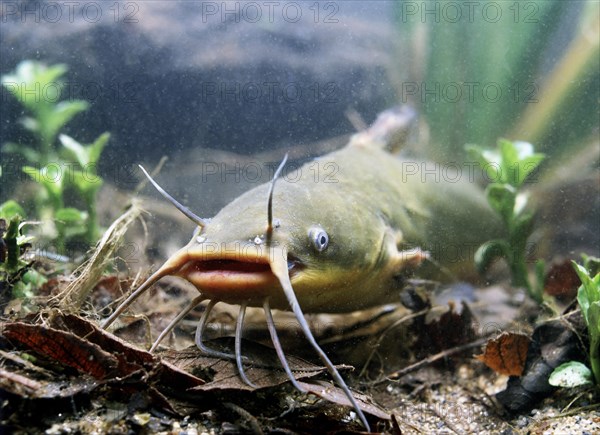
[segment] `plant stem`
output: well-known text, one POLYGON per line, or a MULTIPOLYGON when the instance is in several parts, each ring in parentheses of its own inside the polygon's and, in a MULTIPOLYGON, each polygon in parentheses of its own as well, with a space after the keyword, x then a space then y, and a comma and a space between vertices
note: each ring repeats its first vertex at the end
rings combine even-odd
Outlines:
POLYGON ((87 228, 87 240, 90 245, 94 245, 98 239, 98 216, 97 216, 95 192, 88 197, 90 198, 86 198, 87 206, 88 217, 87 228))
POLYGON ((19 249, 17 242, 18 232, 18 227, 21 220, 20 216, 16 215, 11 218, 6 234, 5 239, 7 250, 7 260, 6 258, 7 269, 10 271, 16 271, 18 267, 18 262, 20 254, 19 249))
POLYGON ((590 358, 592 370, 595 380, 597 385, 600 385, 600 341, 596 339, 590 338, 590 358))

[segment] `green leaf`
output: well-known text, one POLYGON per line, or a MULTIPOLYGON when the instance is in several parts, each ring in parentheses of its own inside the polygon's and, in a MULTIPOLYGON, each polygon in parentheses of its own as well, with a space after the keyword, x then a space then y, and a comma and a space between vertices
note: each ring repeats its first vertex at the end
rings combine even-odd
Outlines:
POLYGON ((110 138, 110 132, 105 132, 98 137, 90 146, 88 157, 89 155, 88 163, 95 164, 97 163, 105 146, 110 138))
POLYGON ((104 148, 111 135, 107 132, 100 135, 91 145, 83 145, 72 138, 63 134, 59 135, 59 139, 61 142, 67 155, 76 160, 83 169, 88 172, 96 173, 96 164, 104 148))
POLYGON ((39 152, 30 146, 19 144, 12 142, 8 142, 3 145, 2 152, 17 154, 21 155, 27 160, 32 163, 41 163, 41 157, 39 152))
POLYGON ((546 155, 534 152, 534 148, 532 144, 524 141, 511 141, 504 139, 499 139, 498 144, 502 158, 502 176, 503 182, 508 183, 517 188, 521 186, 529 174, 537 168, 546 155))
POLYGON ((595 278, 590 278, 587 270, 582 266, 574 262, 573 262, 575 270, 581 281, 584 288, 587 293, 590 303, 596 302, 600 301, 600 274, 596 274, 595 278))
POLYGON ((25 166, 21 169, 27 174, 36 182, 44 186, 50 195, 55 198, 62 200, 63 190, 64 186, 63 185, 64 178, 58 165, 52 165, 50 166, 46 166, 40 169, 29 166, 25 166))
POLYGON ((507 242, 503 240, 492 240, 481 245, 477 250, 474 257, 475 263, 479 273, 484 273, 485 271, 494 260, 498 258, 504 258, 509 260, 511 255, 509 246, 507 242))
POLYGON ((103 183, 102 178, 90 172, 84 172, 75 170, 72 177, 73 183, 78 191, 85 197, 86 201, 94 200, 93 195, 99 190, 103 183))
POLYGON ((78 162, 81 167, 85 167, 88 161, 88 153, 84 146, 71 137, 64 134, 59 135, 59 139, 64 148, 67 155, 71 158, 78 162))
POLYGON ((18 121, 25 129, 34 133, 38 133, 40 130, 40 124, 38 120, 38 119, 32 117, 27 116, 20 118, 18 121))
POLYGON ((583 284, 578 288, 577 297, 578 303, 581 309, 582 314, 587 325, 589 325, 588 313, 591 303, 589 296, 583 284))
POLYGON ((8 200, 0 205, 0 217, 5 218, 3 219, 10 220, 14 216, 19 216, 23 218, 26 217, 25 212, 21 206, 14 200, 8 200))
POLYGON ((56 211, 55 215, 55 219, 62 222, 64 224, 74 224, 78 225, 84 222, 86 218, 87 214, 86 213, 75 208, 68 207, 70 208, 63 208, 56 211))
MULTIPOLYGON (((3 86, 22 104, 34 113, 40 113, 53 103, 45 95, 48 91, 50 84, 58 81, 60 77, 66 73, 67 69, 66 65, 58 64, 49 67, 42 63, 37 61, 25 60, 18 64, 15 72, 12 74, 3 75, 0 79, 3 86)), ((56 83, 57 90, 61 87, 60 83, 56 83)))
POLYGON ((596 276, 600 271, 600 258, 599 258, 592 256, 588 256, 582 253, 582 257, 584 261, 584 266, 585 268, 588 272, 589 276, 596 276))
POLYGON ((499 148, 503 160, 507 165, 511 165, 519 161, 521 156, 526 157, 531 151, 532 153, 533 148, 531 144, 524 142, 514 142, 510 140, 504 138, 500 138, 497 142, 498 150, 499 148), (516 145, 521 144, 523 145, 516 145))
POLYGON ((47 114, 42 121, 43 127, 42 127, 45 137, 50 138, 55 138, 57 133, 61 130, 63 126, 69 122, 74 116, 81 112, 86 110, 89 106, 87 102, 82 100, 73 100, 71 101, 61 101, 53 107, 52 111, 47 114))
POLYGON ((476 145, 468 144, 465 147, 468 157, 477 163, 487 175, 490 182, 502 182, 501 177, 501 160, 500 155, 497 151, 485 149, 476 145))
POLYGON ((32 285, 37 288, 38 288, 47 282, 49 280, 45 276, 38 272, 34 269, 29 269, 23 277, 23 283, 32 285))
POLYGON ((594 315, 598 314, 598 318, 600 318, 600 273, 597 273, 594 278, 590 278, 588 270, 584 267, 572 261, 573 266, 582 283, 578 290, 577 299, 590 333, 590 335, 600 335, 600 325, 593 325, 591 313, 592 309, 598 310, 598 313, 594 313, 594 315))
POLYGON ((512 227, 512 237, 515 244, 524 247, 527 241, 533 230, 534 222, 534 215, 531 213, 525 213, 520 215, 513 218, 512 227))
POLYGON ((515 181, 519 184, 516 185, 520 187, 532 171, 533 172, 545 158, 544 154, 539 153, 535 154, 523 159, 519 163, 519 169, 516 175, 515 181))
POLYGON ((569 361, 571 362, 564 363, 557 367, 552 373, 549 378, 549 383, 554 386, 568 388, 572 388, 592 383, 593 381, 592 372, 587 366, 580 362, 574 361, 569 361))
POLYGON ((494 183, 487 186, 486 191, 486 195, 489 203, 494 210, 503 218, 505 222, 509 222, 513 214, 514 207, 515 205, 516 191, 512 186, 505 184, 494 183))

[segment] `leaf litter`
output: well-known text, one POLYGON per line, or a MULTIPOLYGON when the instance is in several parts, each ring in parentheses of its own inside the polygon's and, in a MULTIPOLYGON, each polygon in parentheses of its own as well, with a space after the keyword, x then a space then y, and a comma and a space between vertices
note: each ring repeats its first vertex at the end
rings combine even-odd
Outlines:
MULTIPOLYGON (((126 341, 97 327, 97 314, 134 284, 118 275, 105 275, 106 266, 118 250, 120 240, 142 211, 133 206, 111 226, 87 264, 70 279, 50 279, 36 305, 52 307, 24 317, 24 309, 5 313, 0 324, 0 389, 5 397, 2 425, 16 432, 36 429, 117 432, 133 429, 148 433, 164 430, 229 432, 242 430, 310 433, 315 426, 329 432, 360 430, 360 426, 352 421, 345 395, 327 380, 322 366, 312 363, 301 341, 294 343, 296 331, 283 329, 281 335, 300 357, 288 352, 291 369, 303 387, 312 394, 304 395, 291 389, 272 349, 250 339, 243 342, 247 374, 259 386, 258 390, 241 383, 234 362, 202 356, 186 336, 192 336, 200 312, 193 313, 177 328, 167 349, 151 354, 129 343, 148 343, 148 327, 175 314, 190 295, 187 288, 176 284, 159 284, 147 300, 137 303, 149 317, 139 317, 115 331, 127 337, 126 341), (162 301, 173 300, 167 307, 162 301)), ((563 391, 539 386, 541 375, 566 357, 581 356, 580 343, 586 340, 575 311, 538 326, 532 335, 527 332, 532 308, 514 300, 515 290, 497 286, 490 289, 475 289, 475 298, 466 302, 458 296, 441 315, 406 314, 406 310, 391 305, 377 312, 368 312, 323 322, 337 328, 321 332, 319 339, 336 361, 351 361, 361 374, 359 380, 349 365, 337 365, 350 379, 360 405, 380 431, 415 433, 446 431, 512 432, 514 428, 543 429, 553 427, 550 418, 562 416, 560 403, 568 403, 572 397, 563 391), (516 336, 531 337, 530 347, 489 343, 485 348, 498 346, 496 353, 524 364, 522 377, 513 372, 496 375, 474 358, 486 337, 497 335, 480 326, 483 318, 501 330, 516 329, 516 336), (526 411, 511 409, 511 403, 523 404, 523 409, 541 405, 551 414, 523 416, 526 411), (486 305, 485 300, 494 294, 495 301, 486 305)), ((600 418, 594 405, 598 394, 583 388, 577 400, 583 413, 599 424, 600 418)), ((568 278, 560 278, 568 269, 553 268, 547 282, 555 286, 572 287, 568 278)), ((230 330, 233 320, 225 308, 214 313, 222 331, 230 330)), ((207 341, 211 347, 231 352, 234 344, 229 336, 207 341)), ((261 334, 247 334, 259 340, 261 334)))

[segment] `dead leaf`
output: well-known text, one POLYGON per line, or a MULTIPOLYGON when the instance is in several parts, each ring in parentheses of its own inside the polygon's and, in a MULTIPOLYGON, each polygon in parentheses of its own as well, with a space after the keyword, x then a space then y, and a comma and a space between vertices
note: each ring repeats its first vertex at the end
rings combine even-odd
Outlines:
POLYGON ((495 338, 488 340, 483 354, 475 356, 477 359, 485 364, 497 373, 512 376, 521 376, 524 368, 529 344, 531 340, 527 335, 513 332, 504 332, 495 338))
MULTIPOLYGON (((195 387, 192 391, 225 390, 230 389, 252 391, 257 389, 244 383, 240 378, 235 361, 205 356, 193 345, 186 349, 178 351, 169 350, 161 353, 162 358, 179 368, 193 374, 200 374, 202 378, 207 380, 206 384, 195 387)), ((280 364, 274 349, 251 341, 243 340, 242 345, 243 354, 248 360, 244 365, 246 376, 259 388, 273 387, 287 382, 288 378, 280 364)), ((292 355, 287 355, 287 360, 292 371, 297 379, 309 378, 326 372, 326 368, 311 363, 292 355)), ((230 336, 206 342, 207 346, 219 351, 233 353, 233 340, 230 336)), ((350 369, 351 367, 338 364, 337 369, 350 369)))
POLYGON ((99 346, 81 338, 70 332, 62 331, 40 325, 33 325, 20 322, 4 323, 2 327, 3 335, 8 339, 26 346, 38 353, 48 357, 70 367, 75 368, 81 372, 86 373, 97 379, 104 379, 110 376, 119 364, 116 357, 105 351, 99 346))
POLYGON ((463 301, 459 309, 457 309, 453 301, 448 302, 449 309, 433 320, 430 320, 423 325, 415 324, 414 326, 420 335, 420 343, 417 347, 426 352, 426 355, 434 354, 447 349, 455 348, 472 341, 476 335, 473 324, 473 316, 467 304, 463 301))
POLYGON ((99 328, 94 324, 84 319, 74 315, 57 315, 52 318, 53 325, 72 331, 104 349, 110 351, 119 361, 119 376, 123 377, 143 368, 147 372, 158 375, 161 384, 171 388, 184 390, 204 383, 205 381, 171 364, 167 361, 162 361, 158 356, 137 348, 112 334, 99 328))
POLYGON ((534 330, 528 350, 524 371, 520 377, 510 377, 506 389, 496 394, 496 398, 509 410, 513 412, 520 412, 532 408, 542 399, 552 393, 557 388, 549 384, 548 379, 553 370, 564 362, 575 360, 584 360, 585 352, 577 335, 583 333, 586 327, 580 311, 576 311, 569 315, 557 320, 552 320, 538 325, 534 330))
MULTIPOLYGON (((301 381, 298 383, 309 392, 323 399, 336 404, 349 407, 353 407, 352 406, 348 398, 342 389, 330 383, 323 381, 315 381, 310 383, 301 381)), ((381 419, 390 420, 391 418, 390 414, 373 402, 370 396, 353 391, 353 395, 359 407, 365 412, 381 419)))
POLYGON ((576 297, 578 287, 581 285, 581 281, 576 273, 570 260, 567 259, 559 263, 554 263, 546 275, 544 285, 544 292, 561 300, 570 300, 576 297))

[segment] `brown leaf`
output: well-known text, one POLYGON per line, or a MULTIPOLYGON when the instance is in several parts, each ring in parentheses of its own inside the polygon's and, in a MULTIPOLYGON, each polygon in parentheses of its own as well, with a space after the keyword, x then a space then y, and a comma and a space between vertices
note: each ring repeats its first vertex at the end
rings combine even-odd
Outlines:
POLYGON ((103 350, 99 346, 79 337, 72 333, 51 328, 41 325, 34 325, 18 322, 3 324, 3 335, 8 339, 26 346, 36 352, 89 375, 97 379, 104 379, 110 376, 119 364, 116 357, 103 350))
POLYGON ((84 319, 74 315, 58 315, 53 317, 52 323, 58 327, 65 328, 111 352, 119 360, 119 376, 123 377, 142 368, 147 371, 159 375, 160 383, 170 388, 185 390, 204 383, 203 380, 171 364, 167 361, 162 361, 159 357, 144 350, 139 349, 110 333, 99 328, 94 324, 84 319))
MULTIPOLYGON (((166 360, 181 369, 193 374, 200 373, 203 379, 207 379, 207 383, 193 388, 194 391, 223 390, 228 389, 252 391, 257 389, 244 383, 240 378, 235 361, 205 356, 194 346, 180 351, 166 351, 160 354, 166 360)), ((242 348, 243 354, 248 360, 244 364, 245 372, 249 379, 259 388, 264 388, 279 385, 288 381, 288 377, 283 370, 274 350, 269 347, 251 341, 243 340, 242 348)), ((287 360, 292 371, 297 379, 309 378, 325 372, 327 368, 310 363, 292 355, 286 355, 287 360)), ((229 337, 208 341, 207 345, 216 350, 229 353, 233 352, 233 339, 229 337)), ((338 369, 350 368, 351 367, 340 365, 338 369)))
MULTIPOLYGON (((316 395, 321 398, 330 402, 344 406, 352 407, 352 406, 348 398, 342 389, 330 383, 323 381, 316 381, 310 383, 301 381, 298 383, 309 392, 316 395)), ((390 414, 374 403, 370 396, 357 392, 353 392, 353 395, 358 405, 363 411, 381 419, 391 420, 390 414)))
POLYGON ((476 335, 473 325, 473 315, 468 306, 463 300, 460 309, 457 308, 453 301, 448 302, 449 309, 436 318, 421 326, 417 323, 414 327, 420 328, 416 332, 420 334, 420 343, 419 348, 424 350, 429 354, 433 354, 448 349, 454 348, 467 343, 471 342, 476 335))
POLYGON ((571 260, 567 259, 559 263, 554 263, 546 275, 544 285, 544 291, 548 294, 562 300, 568 300, 572 299, 576 296, 578 287, 582 284, 572 265, 571 260))
POLYGON ((497 373, 512 376, 521 376, 524 368, 529 344, 531 340, 527 335, 518 333, 509 332, 505 332, 497 337, 489 340, 486 345, 484 353, 475 357, 497 373))

